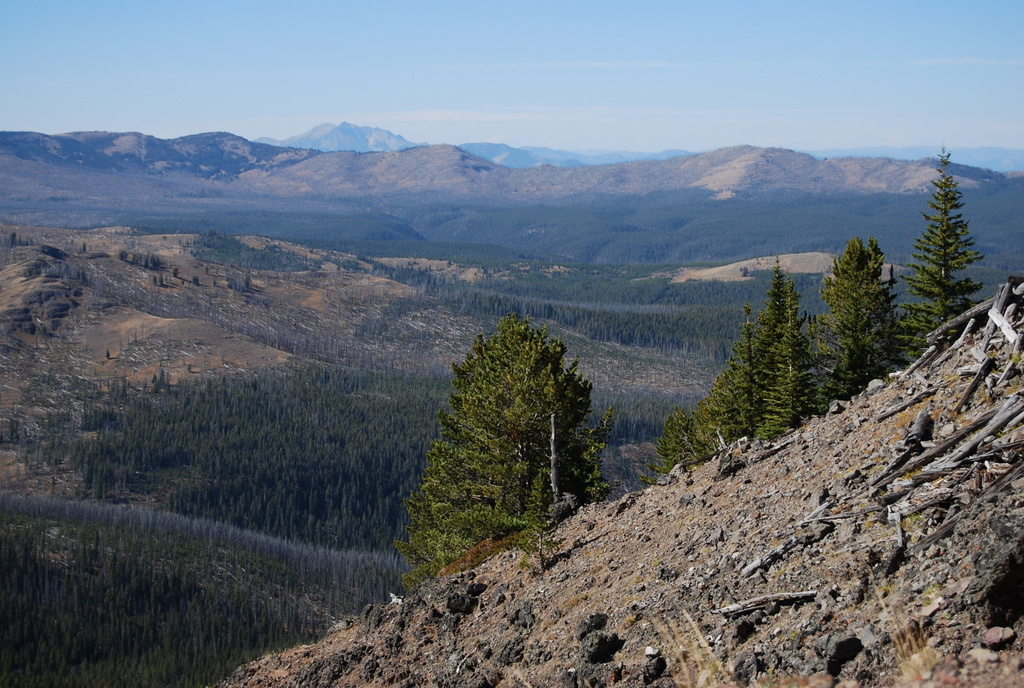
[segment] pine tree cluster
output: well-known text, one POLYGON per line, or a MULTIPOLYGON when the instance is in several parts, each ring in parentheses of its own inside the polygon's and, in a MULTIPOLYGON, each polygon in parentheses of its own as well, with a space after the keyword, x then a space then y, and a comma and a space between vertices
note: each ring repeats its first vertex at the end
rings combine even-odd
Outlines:
POLYGON ((982 285, 956 274, 980 259, 960 210, 963 205, 958 185, 948 169, 950 155, 944 151, 939 155, 939 178, 935 180, 926 229, 915 245, 914 262, 905 278, 909 294, 918 300, 897 306, 893 268, 885 270, 884 255, 874 237, 865 245, 859 237, 850 240, 842 254, 834 259, 831 274, 825 277, 820 295, 830 311, 814 319, 799 316, 799 297, 792 280, 777 265, 762 308, 754 320, 748 307, 739 338, 722 373, 715 380, 709 393, 692 411, 678 407, 668 416, 657 449, 661 463, 649 466, 656 473, 666 473, 679 463, 697 464, 719 447, 743 437, 770 438, 798 424, 802 416, 821 410, 833 399, 848 399, 872 381, 897 368, 910 355, 920 352, 926 334, 973 304, 972 296, 982 285))

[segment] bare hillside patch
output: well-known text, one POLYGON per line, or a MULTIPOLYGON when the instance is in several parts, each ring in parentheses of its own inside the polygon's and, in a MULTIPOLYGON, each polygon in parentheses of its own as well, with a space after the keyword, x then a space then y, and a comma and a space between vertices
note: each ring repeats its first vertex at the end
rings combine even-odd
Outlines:
POLYGON ((791 273, 822 274, 830 271, 834 256, 821 252, 811 252, 807 253, 788 254, 760 257, 711 268, 694 269, 684 268, 675 273, 672 282, 684 282, 689 280, 726 281, 736 281, 753 279, 752 272, 773 270, 777 257, 780 267, 785 271, 791 273))

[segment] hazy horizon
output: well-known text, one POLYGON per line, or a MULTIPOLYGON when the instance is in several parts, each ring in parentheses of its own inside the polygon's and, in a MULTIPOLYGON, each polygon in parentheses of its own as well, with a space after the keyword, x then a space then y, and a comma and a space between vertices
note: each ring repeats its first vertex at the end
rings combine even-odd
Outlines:
POLYGON ((947 0, 901 3, 870 1, 856 5, 789 0, 770 4, 741 0, 711 5, 663 1, 542 3, 531 0, 511 6, 449 1, 431 4, 400 0, 376 2, 301 0, 286 7, 266 2, 184 2, 165 5, 108 0, 76 5, 45 0, 35 3, 9 3, 0 30, 0 129, 58 133, 93 130, 136 131, 166 138, 208 131, 227 131, 249 138, 288 138, 327 121, 385 128, 415 142, 444 143, 490 142, 578 151, 703 151, 744 144, 806 150, 931 146, 1024 148, 1024 47, 1016 34, 1024 22, 1024 5, 1006 0, 968 6, 947 0))

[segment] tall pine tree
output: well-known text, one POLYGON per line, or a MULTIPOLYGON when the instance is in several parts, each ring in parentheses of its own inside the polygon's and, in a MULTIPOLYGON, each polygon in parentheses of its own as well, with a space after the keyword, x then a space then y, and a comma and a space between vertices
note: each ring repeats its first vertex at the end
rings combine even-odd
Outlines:
POLYGON ((816 319, 813 329, 819 352, 819 363, 824 370, 822 395, 827 399, 847 399, 864 389, 867 383, 897 367, 902 360, 900 341, 900 320, 895 301, 895 280, 890 266, 888 277, 884 277, 884 256, 875 238, 870 238, 866 247, 858 236, 849 241, 843 253, 833 260, 832 274, 825 277, 821 295, 830 310, 816 319))
POLYGON ((449 412, 440 412, 441 438, 433 443, 427 455, 427 465, 419 490, 406 501, 409 514, 408 541, 395 544, 413 567, 409 583, 434 574, 482 540, 502 537, 541 525, 552 501, 550 452, 551 416, 555 415, 557 470, 560 492, 574 494, 581 504, 597 500, 607 495, 608 486, 601 474, 599 457, 610 425, 610 410, 597 427, 588 427, 592 384, 579 373, 576 362, 564 365, 566 345, 557 338, 548 339, 546 328, 534 328, 529 321, 510 314, 500 321, 497 332, 489 338, 478 336, 463 363, 453 365, 454 377, 449 412))
POLYGON ((799 314, 799 295, 791 278, 777 264, 767 295, 767 300, 758 317, 759 326, 755 343, 756 368, 755 374, 762 401, 756 432, 759 437, 769 438, 795 425, 803 415, 812 410, 815 397, 810 343, 803 329, 804 319, 799 314))
POLYGON ((914 352, 923 348, 924 335, 973 305, 972 296, 983 286, 968 278, 955 275, 983 257, 981 253, 973 249, 974 241, 969 232, 969 223, 960 211, 963 207, 962 196, 957 183, 948 169, 950 154, 943 150, 939 157, 939 178, 933 181, 934 190, 929 203, 932 214, 921 212, 927 223, 924 233, 914 243, 913 263, 908 264, 913 273, 905 277, 909 293, 921 300, 905 305, 908 337, 907 348, 914 352))

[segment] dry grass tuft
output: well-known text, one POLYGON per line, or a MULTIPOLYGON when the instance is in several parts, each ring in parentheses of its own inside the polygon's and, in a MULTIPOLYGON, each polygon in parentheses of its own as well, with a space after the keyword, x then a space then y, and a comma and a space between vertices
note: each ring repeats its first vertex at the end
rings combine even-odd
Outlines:
POLYGON ((911 622, 892 636, 897 652, 902 678, 907 681, 930 678, 934 669, 941 662, 941 655, 933 648, 928 646, 926 633, 920 623, 915 620, 911 622))
POLYGON ((466 571, 478 566, 488 559, 498 554, 520 547, 522 543, 522 539, 518 533, 510 536, 496 540, 492 538, 485 539, 474 546, 459 558, 441 570, 438 575, 443 576, 466 571))
POLYGON ((686 622, 684 629, 670 619, 655 620, 654 624, 663 642, 669 650, 666 654, 670 662, 668 669, 676 685, 680 688, 703 688, 724 683, 731 685, 729 674, 716 657, 699 627, 690 615, 684 611, 683 616, 686 622))

